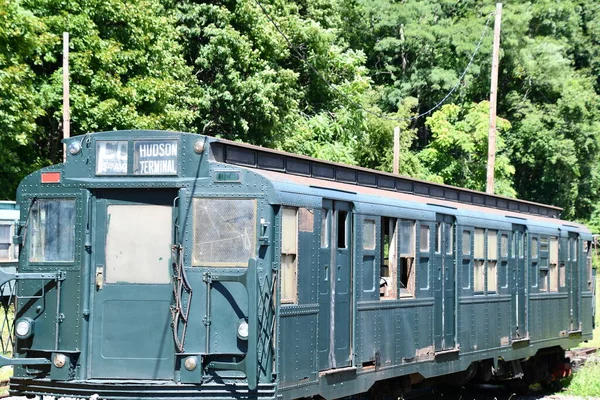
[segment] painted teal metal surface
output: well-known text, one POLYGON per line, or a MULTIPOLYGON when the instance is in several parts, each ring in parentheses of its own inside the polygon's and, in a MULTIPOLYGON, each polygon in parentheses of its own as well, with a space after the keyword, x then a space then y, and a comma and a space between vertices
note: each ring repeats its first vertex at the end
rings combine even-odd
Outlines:
POLYGON ((415 375, 433 377, 466 370, 472 362, 522 359, 533 355, 540 349, 573 346, 592 337, 592 294, 588 283, 584 248, 592 238, 585 227, 556 219, 559 209, 396 177, 372 171, 329 163, 193 134, 151 131, 115 131, 70 138, 82 142, 82 152, 67 157, 66 163, 35 172, 21 183, 17 197, 21 212, 17 239, 24 242, 19 264, 17 316, 35 319, 35 331, 31 339, 17 340, 16 359, 1 362, 34 366, 17 366, 11 386, 12 393, 86 397, 96 393, 105 398, 273 398, 288 399, 313 396, 336 398, 364 392, 379 380, 415 375), (165 225, 178 256, 164 260, 172 281, 159 283, 106 282, 107 206, 121 204, 170 206, 173 218, 165 225), (238 232, 252 239, 242 245, 252 249, 246 263, 196 263, 194 252, 204 250, 195 233, 199 228, 217 237, 217 224, 236 224, 235 220, 220 221, 216 212, 205 226, 196 226, 194 199, 254 200, 255 206, 253 233, 238 232), (74 251, 72 261, 30 262, 29 214, 37 199, 75 199, 74 251), (414 221, 414 292, 383 300, 379 291, 385 254, 383 222, 385 218, 414 221), (282 304, 282 271, 283 207, 306 208, 310 219, 298 222, 295 281, 296 299, 282 304), (474 291, 474 230, 497 231, 497 290, 474 291), (559 265, 565 265, 565 284, 552 291, 541 286, 548 250, 532 255, 532 243, 550 235, 560 239, 559 265), (107 142, 123 142, 111 165, 98 168, 107 142), (365 248, 364 221, 374 221, 374 246, 365 248), (60 172, 60 183, 41 184, 41 173, 60 172), (27 280, 23 274, 47 274, 65 279, 27 280), (177 151, 160 158, 160 144, 176 145, 177 151), (177 292, 177 284, 184 276, 190 290, 177 292), (65 354, 66 366, 53 365, 55 356, 65 354), (240 336, 238 328, 247 322, 248 338, 240 336), (173 309, 189 313, 189 318, 173 317, 173 309), (503 234, 508 250, 502 253, 503 234), (472 242, 463 243, 465 231, 472 242))

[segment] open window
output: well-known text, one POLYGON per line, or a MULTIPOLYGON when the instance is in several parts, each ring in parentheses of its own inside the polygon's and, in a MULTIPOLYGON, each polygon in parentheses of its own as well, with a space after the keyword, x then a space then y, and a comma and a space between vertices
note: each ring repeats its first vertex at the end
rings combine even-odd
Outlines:
POLYGON ((411 220, 401 220, 400 225, 400 297, 414 297, 415 293, 415 221, 411 220))
POLYGON ((397 299, 397 251, 398 247, 397 236, 397 219, 384 217, 382 218, 381 237, 382 235, 380 278, 380 298, 384 300, 397 299))

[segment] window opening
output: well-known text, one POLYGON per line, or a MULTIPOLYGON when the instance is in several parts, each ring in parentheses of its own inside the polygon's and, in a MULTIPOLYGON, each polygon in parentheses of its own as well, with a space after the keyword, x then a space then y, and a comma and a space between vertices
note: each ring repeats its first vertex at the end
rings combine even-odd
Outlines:
POLYGON ((171 275, 170 266, 172 238, 172 207, 164 205, 118 204, 107 205, 105 256, 106 262, 106 283, 167 284, 171 282, 171 275))
POLYGON ((337 213, 337 244, 338 242, 337 249, 347 249, 347 220, 348 212, 339 210, 337 213))
POLYGON ((533 258, 537 258, 538 256, 538 239, 535 237, 533 237, 531 241, 531 257, 533 258))
POLYGON ((559 282, 558 255, 559 250, 558 247, 558 237, 551 237, 549 241, 549 270, 550 288, 550 292, 558 292, 559 282))
POLYGON ((505 258, 508 257, 509 244, 508 243, 508 235, 506 234, 502 234, 501 237, 501 257, 505 258))
POLYGON ((367 219, 363 221, 363 249, 368 250, 375 250, 375 231, 376 225, 374 220, 369 220, 367 219))
POLYGON ((449 223, 445 223, 444 234, 445 232, 445 238, 446 254, 450 255, 453 254, 453 250, 454 234, 453 224, 449 223))
POLYGON ((397 282, 396 278, 397 274, 397 220, 393 218, 382 217, 382 247, 380 275, 380 299, 397 299, 397 282))
POLYGON ((540 237, 540 246, 539 250, 545 252, 549 250, 549 238, 547 237, 542 237, 544 236, 540 237))
POLYGON ((524 235, 522 232, 518 232, 518 238, 519 236, 518 243, 518 257, 520 258, 524 258, 524 235))
POLYGON ((297 260, 298 238, 298 209, 286 207, 282 209, 281 240, 281 304, 293 304, 297 303, 297 260))
POLYGON ((299 223, 298 228, 299 232, 314 232, 314 212, 312 209, 300 208, 299 211, 299 223))
POLYGON ((197 266, 246 267, 249 259, 255 256, 256 252, 255 236, 256 226, 256 201, 251 199, 194 198, 193 202, 194 218, 194 236, 193 263, 197 266))
POLYGON ((541 258, 538 279, 539 292, 547 292, 548 290, 548 263, 547 265, 548 260, 545 258, 541 258))
POLYGON ((441 242, 442 230, 442 226, 440 222, 437 222, 436 225, 435 244, 435 252, 437 253, 441 253, 441 242))
POLYGON ((31 212, 31 224, 30 254, 29 258, 31 262, 50 262, 61 261, 66 262, 73 261, 74 257, 75 241, 75 199, 38 199, 32 207, 31 212))
POLYGON ((471 254, 471 233, 468 229, 463 231, 462 240, 462 254, 466 256, 471 254))
POLYGON ((428 225, 421 224, 420 227, 420 251, 423 252, 429 252, 430 240, 429 232, 430 230, 428 225))
POLYGON ((475 228, 474 233, 474 263, 473 286, 475 292, 483 292, 485 289, 484 275, 485 241, 485 233, 484 229, 479 228, 475 228))
POLYGON ((11 225, 0 225, 0 261, 9 261, 14 259, 11 253, 11 225))
POLYGON ((329 226, 328 222, 329 216, 330 213, 328 209, 322 209, 321 216, 321 248, 328 248, 329 246, 329 226))
POLYGON ((401 296, 415 296, 415 272, 414 268, 415 250, 415 221, 409 220, 401 220, 400 225, 400 282, 401 296))
POLYGON ((490 292, 497 292, 497 263, 498 241, 497 230, 488 230, 488 236, 487 259, 487 290, 490 292))

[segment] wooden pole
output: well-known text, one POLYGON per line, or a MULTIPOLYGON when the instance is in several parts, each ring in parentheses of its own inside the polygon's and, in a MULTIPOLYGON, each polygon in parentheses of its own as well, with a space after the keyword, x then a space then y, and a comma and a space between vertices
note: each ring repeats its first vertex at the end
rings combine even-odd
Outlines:
MULTIPOLYGON (((69 89, 69 32, 63 32, 63 138, 66 139, 70 137, 70 104, 69 97, 70 96, 69 89)), ((66 160, 66 144, 63 143, 63 162, 67 161, 66 160)))
POLYGON ((496 119, 497 97, 498 74, 499 62, 500 35, 501 25, 502 3, 497 3, 496 7, 494 31, 493 52, 491 77, 490 98, 490 118, 488 138, 488 153, 487 176, 486 191, 489 195, 494 193, 494 173, 495 163, 496 141, 496 119))
POLYGON ((393 165, 393 173, 397 175, 399 174, 399 154, 400 148, 399 141, 400 133, 400 129, 397 125, 394 129, 394 144, 393 165))

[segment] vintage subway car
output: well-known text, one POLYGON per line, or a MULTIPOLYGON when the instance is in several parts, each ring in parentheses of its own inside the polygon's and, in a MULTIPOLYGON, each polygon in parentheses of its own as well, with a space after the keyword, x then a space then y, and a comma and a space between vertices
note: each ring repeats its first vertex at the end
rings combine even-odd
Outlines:
POLYGON ((459 383, 474 377, 521 382, 546 381, 564 366, 564 350, 593 337, 593 278, 591 266, 591 233, 582 225, 561 220, 558 208, 308 158, 195 134, 151 131, 114 131, 67 138, 67 162, 32 173, 20 184, 17 195, 21 213, 14 241, 20 248, 18 274, 1 271, 0 282, 17 282, 14 357, 2 357, 2 365, 16 365, 10 385, 11 394, 130 399, 186 399, 342 397, 369 392, 399 394, 425 379, 446 378, 459 383))

